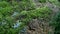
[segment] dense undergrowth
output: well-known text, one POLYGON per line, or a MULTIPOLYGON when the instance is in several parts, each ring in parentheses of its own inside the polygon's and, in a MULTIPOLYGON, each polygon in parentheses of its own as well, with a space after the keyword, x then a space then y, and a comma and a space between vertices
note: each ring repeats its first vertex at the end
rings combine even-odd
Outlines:
POLYGON ((55 34, 60 34, 60 11, 55 18, 55 24, 54 22, 55 26, 55 34))
POLYGON ((55 29, 54 30, 54 34, 60 34, 60 12, 59 12, 53 17, 52 21, 53 22, 49 24, 52 25, 55 29))
MULTIPOLYGON (((18 34, 21 29, 26 26, 26 25, 31 19, 35 19, 35 18, 39 19, 42 18, 47 19, 45 18, 49 19, 50 16, 49 16, 52 12, 53 11, 46 6, 40 8, 39 6, 39 8, 35 8, 35 4, 31 1, 33 0, 15 0, 11 1, 11 0, 10 1, 6 0, 0 0, 0 34, 18 34), (17 25, 17 23, 18 23, 18 24, 17 25)), ((57 22, 56 23, 55 27, 57 28, 59 28, 55 30, 55 31, 59 31, 57 30, 59 29, 60 31, 59 27, 60 27, 59 23, 60 25, 59 21, 59 17, 60 13, 57 18, 56 16, 57 21, 56 19, 55 21, 57 22), (56 27, 56 25, 57 25, 57 26, 56 27)), ((54 0, 49 0, 49 2, 51 2, 57 5, 58 4, 59 7, 60 5, 58 3, 60 3, 54 0)), ((45 0, 39 0, 39 2, 44 3, 48 1, 45 0)), ((57 32, 55 32, 55 33, 56 33, 57 32)), ((58 34, 59 34, 59 33, 58 32, 58 34)), ((54 23, 55 23, 55 22, 54 22, 54 23)))
MULTIPOLYGON (((60 10, 53 16, 52 21, 50 24, 51 25, 55 28, 54 30, 54 34, 60 34, 60 10)), ((51 3, 56 5, 56 6, 60 8, 60 3, 59 5, 60 1, 60 0, 50 0, 51 3)))

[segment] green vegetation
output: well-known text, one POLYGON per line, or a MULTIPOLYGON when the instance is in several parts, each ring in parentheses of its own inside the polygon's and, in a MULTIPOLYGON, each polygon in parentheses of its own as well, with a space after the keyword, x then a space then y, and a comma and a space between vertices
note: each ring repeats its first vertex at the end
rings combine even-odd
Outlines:
MULTIPOLYGON (((60 9, 57 14, 55 14, 53 18, 51 23, 49 24, 52 25, 55 29, 54 30, 54 34, 60 34, 60 9)), ((58 8, 60 6, 59 2, 60 4, 60 1, 58 0, 49 0, 50 3, 51 1, 51 3, 56 5, 58 8)))
POLYGON ((49 0, 50 3, 51 1, 51 3, 56 5, 59 6, 60 6, 59 2, 60 4, 59 0, 49 0))
POLYGON ((45 0, 39 0, 40 3, 45 3, 47 1, 45 0))
POLYGON ((56 20, 55 29, 55 34, 60 34, 60 11, 57 16, 55 22, 56 20))
MULTIPOLYGON (((12 2, 8 2, 8 0, 0 0, 0 34, 18 34, 19 32, 23 27, 25 27, 27 24, 31 19, 34 19, 37 18, 37 19, 43 18, 43 19, 51 19, 49 17, 52 17, 50 16, 52 12, 52 10, 46 6, 42 7, 41 8, 39 7, 39 8, 35 8, 36 5, 35 5, 35 3, 32 2, 32 0, 22 0, 18 2, 17 0, 14 0, 12 2), (15 24, 18 25, 16 24, 18 20, 18 23, 20 23, 19 26, 15 26, 15 24)), ((60 31, 60 28, 59 27, 60 27, 60 25, 59 25, 60 23, 59 23, 60 21, 59 21, 60 20, 60 14, 59 15, 57 15, 57 17, 56 16, 53 22, 54 22, 54 24, 53 23, 54 27, 56 27, 56 30, 55 30, 56 32, 55 33, 58 31, 60 31), (59 30, 58 29, 59 29, 59 30)), ((55 1, 55 0, 49 0, 51 2, 55 3, 55 4, 57 3, 58 4, 59 2, 57 2, 57 0, 55 1)), ((39 0, 39 2, 44 3, 46 2, 46 0, 39 0)), ((60 34, 60 33, 57 33, 60 34)), ((11 0, 10 0, 11 1, 11 0)), ((59 5, 58 6, 59 6, 59 5)))
POLYGON ((56 14, 53 19, 51 25, 55 27, 55 29, 54 34, 60 34, 60 12, 56 14))

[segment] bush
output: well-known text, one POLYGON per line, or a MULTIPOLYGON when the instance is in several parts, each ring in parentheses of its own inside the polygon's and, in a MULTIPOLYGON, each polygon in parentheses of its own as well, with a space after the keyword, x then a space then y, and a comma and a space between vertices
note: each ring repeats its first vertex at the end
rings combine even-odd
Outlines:
POLYGON ((2 8, 11 6, 8 2, 4 1, 1 1, 0 3, 0 7, 2 7, 2 8))
POLYGON ((55 34, 60 34, 60 12, 58 12, 53 18, 52 23, 49 25, 51 25, 55 28, 54 33, 55 34))

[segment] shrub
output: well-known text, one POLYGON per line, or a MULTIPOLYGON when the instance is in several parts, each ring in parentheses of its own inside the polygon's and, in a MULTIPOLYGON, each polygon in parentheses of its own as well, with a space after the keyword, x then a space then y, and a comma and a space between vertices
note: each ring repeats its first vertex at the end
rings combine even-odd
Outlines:
POLYGON ((55 15, 54 16, 51 23, 49 24, 52 25, 55 29, 54 30, 54 34, 60 34, 60 12, 59 12, 55 15))

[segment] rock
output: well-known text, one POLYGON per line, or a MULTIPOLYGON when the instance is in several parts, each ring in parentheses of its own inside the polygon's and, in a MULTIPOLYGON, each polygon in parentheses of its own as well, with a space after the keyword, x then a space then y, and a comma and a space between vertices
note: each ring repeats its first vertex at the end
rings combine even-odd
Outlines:
POLYGON ((48 23, 45 23, 44 21, 44 23, 40 21, 37 19, 32 19, 27 26, 26 33, 27 34, 48 34, 48 33, 50 29, 48 23))
POLYGON ((39 28, 39 26, 38 22, 39 22, 37 19, 34 19, 31 21, 30 22, 28 25, 28 27, 31 29, 29 30, 34 29, 32 30, 37 29, 39 28))

